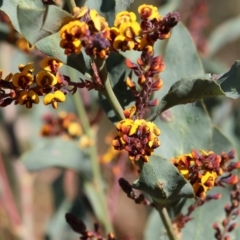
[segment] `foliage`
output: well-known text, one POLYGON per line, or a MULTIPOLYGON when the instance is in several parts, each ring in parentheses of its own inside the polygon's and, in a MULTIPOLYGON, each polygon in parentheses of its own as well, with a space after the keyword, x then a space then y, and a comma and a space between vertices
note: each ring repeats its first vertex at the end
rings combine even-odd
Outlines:
MULTIPOLYGON (((39 1, 1 0, 0 5, 1 13, 0 38, 25 53, 22 63, 13 55, 14 66, 19 64, 18 69, 10 68, 0 72, 0 107, 7 108, 14 104, 20 109, 17 116, 28 115, 33 125, 30 149, 19 140, 13 129, 20 129, 18 125, 13 126, 15 119, 8 123, 5 111, 0 112, 1 123, 9 136, 12 150, 17 152, 19 164, 30 172, 39 172, 47 169, 60 171, 62 180, 55 185, 54 194, 56 205, 55 212, 46 230, 47 238, 60 240, 71 239, 72 234, 66 223, 83 239, 121 239, 114 232, 113 224, 121 228, 121 223, 115 223, 115 212, 118 207, 119 186, 127 196, 137 204, 147 205, 152 208, 145 231, 145 239, 164 239, 165 235, 170 239, 222 239, 238 238, 239 232, 236 227, 238 221, 240 196, 240 181, 236 170, 240 168, 238 159, 240 130, 239 119, 238 98, 240 94, 240 61, 236 60, 231 67, 223 67, 222 63, 212 58, 227 43, 239 38, 239 32, 236 27, 239 22, 239 16, 227 21, 212 31, 208 40, 203 35, 202 26, 207 23, 206 14, 208 6, 206 1, 194 1, 191 13, 184 17, 187 11, 185 1, 165 1, 158 6, 144 3, 133 11, 127 9, 137 3, 129 0, 76 1, 70 0, 63 1, 47 0, 39 1), (41 107, 41 99, 44 105, 51 105, 48 115, 41 107), (95 223, 94 230, 87 230, 94 222, 98 222, 104 231, 99 231, 99 225, 95 223), (103 111, 109 120, 101 121, 103 111), (184 23, 180 21, 180 15, 177 9, 182 13, 184 23), (40 115, 44 123, 40 129, 40 115), (226 124, 231 120, 231 128, 226 124), (125 172, 131 172, 130 178, 125 172), (231 37, 225 39, 224 34, 231 37), (131 179, 129 183, 124 177, 131 179), (35 131, 40 133, 38 138, 35 131)), ((11 187, 22 190, 16 183, 21 171, 7 167, 6 160, 14 157, 0 149, 4 154, 0 159, 0 173, 1 177, 0 198, 14 228, 25 223, 17 209, 17 192, 12 196, 11 187)), ((16 231, 12 234, 25 240, 30 234, 16 231)), ((20 197, 24 200, 25 194, 21 193, 20 197)))

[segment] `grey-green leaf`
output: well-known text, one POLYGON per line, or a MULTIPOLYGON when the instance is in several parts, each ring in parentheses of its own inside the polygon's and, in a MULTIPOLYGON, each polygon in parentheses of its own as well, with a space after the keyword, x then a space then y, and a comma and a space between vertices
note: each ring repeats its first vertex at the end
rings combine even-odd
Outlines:
POLYGON ((215 81, 211 80, 210 76, 208 75, 203 75, 199 76, 192 76, 178 81, 173 84, 168 93, 164 96, 160 102, 157 112, 159 114, 164 111, 176 105, 191 103, 195 102, 195 101, 209 97, 216 96, 224 95, 224 93, 221 89, 221 88, 215 81))
POLYGON ((140 174, 139 179, 134 182, 132 186, 137 189, 141 190, 149 195, 157 202, 161 204, 166 204, 183 197, 194 197, 193 189, 189 182, 187 182, 185 178, 181 175, 175 166, 169 161, 159 156, 154 155, 150 157, 150 161, 146 163, 142 163, 140 169, 140 174))
POLYGON ((156 148, 154 152, 168 159, 190 152, 194 149, 198 149, 211 150, 212 136, 211 121, 207 114, 199 107, 190 104, 186 105, 178 106, 168 110, 158 117, 154 122, 158 127, 161 131, 161 135, 159 137, 161 143, 160 147, 156 148))
POLYGON ((234 63, 229 71, 221 76, 217 81, 218 85, 219 83, 222 89, 225 93, 227 97, 235 98, 239 97, 240 93, 240 62, 239 60, 234 63))
POLYGON ((26 8, 19 6, 17 8, 17 15, 19 23, 20 28, 20 32, 31 44, 35 44, 39 40, 44 38, 59 31, 64 21, 68 19, 71 20, 72 18, 70 14, 59 7, 52 5, 48 5, 41 9, 37 8, 26 8))
POLYGON ((21 157, 23 163, 29 171, 35 171, 51 167, 55 167, 68 168, 81 172, 87 175, 89 175, 91 171, 90 163, 89 159, 88 152, 81 150, 77 145, 77 143, 70 140, 64 140, 60 138, 50 138, 48 139, 44 139, 36 146, 32 149, 24 153, 21 157))

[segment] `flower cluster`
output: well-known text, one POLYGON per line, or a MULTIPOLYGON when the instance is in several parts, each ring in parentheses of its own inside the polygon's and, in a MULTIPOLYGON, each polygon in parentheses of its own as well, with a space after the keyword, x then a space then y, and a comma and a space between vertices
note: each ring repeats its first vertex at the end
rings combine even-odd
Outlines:
MULTIPOLYGON (((142 88, 139 90, 137 90, 136 84, 128 77, 126 81, 127 86, 130 88, 133 95, 135 99, 136 111, 132 117, 133 118, 143 118, 144 115, 149 108, 157 105, 158 103, 157 99, 151 99, 153 93, 161 89, 163 84, 162 78, 159 78, 158 74, 164 70, 165 66, 160 56, 154 57, 154 55, 152 47, 148 46, 142 52, 141 57, 137 60, 137 64, 133 63, 128 58, 126 61, 126 66, 132 69, 138 78, 138 85, 142 88)), ((128 119, 129 115, 129 110, 125 110, 125 115, 128 119)))
POLYGON ((158 14, 157 8, 151 5, 144 4, 139 7, 138 11, 142 20, 140 24, 137 22, 137 18, 134 12, 123 11, 117 14, 114 22, 114 26, 110 28, 104 17, 100 16, 96 10, 90 10, 86 7, 79 8, 75 8, 74 11, 75 18, 68 22, 61 28, 59 33, 61 39, 60 46, 65 49, 65 54, 69 55, 74 53, 79 54, 83 46, 88 55, 93 56, 97 56, 101 58, 106 58, 110 53, 110 51, 116 51, 120 50, 124 51, 129 50, 135 50, 142 51, 147 46, 153 46, 158 39, 165 39, 169 38, 171 29, 177 24, 180 18, 178 13, 169 13, 166 17, 162 18, 162 16, 158 14))
POLYGON ((79 234, 81 234, 80 240, 92 240, 96 239, 101 240, 116 240, 116 239, 113 233, 109 233, 107 236, 107 238, 103 237, 99 231, 99 225, 97 224, 94 225, 94 231, 88 231, 85 224, 80 220, 76 217, 70 213, 67 213, 65 216, 67 223, 69 224, 73 231, 74 231, 79 234))
POLYGON ((160 136, 160 131, 157 127, 153 122, 148 122, 143 119, 138 119, 134 120, 130 119, 124 119, 117 124, 116 127, 119 133, 117 137, 116 136, 112 143, 116 150, 121 150, 125 149, 129 155, 129 159, 133 161, 143 160, 144 162, 148 162, 149 158, 152 154, 154 149, 161 145, 158 139, 159 134, 160 136))
POLYGON ((65 54, 69 55, 73 53, 79 54, 83 46, 87 54, 93 56, 97 56, 101 58, 106 58, 109 53, 111 44, 110 39, 110 29, 104 17, 100 16, 96 10, 89 10, 86 6, 81 8, 75 8, 75 15, 76 15, 75 19, 69 22, 62 27, 59 33, 61 39, 60 46, 65 49, 65 54))
POLYGON ((181 214, 183 213, 178 214, 172 221, 175 231, 180 237, 181 235, 181 231, 185 226, 187 223, 193 219, 191 216, 194 211, 198 208, 202 206, 210 201, 214 200, 218 200, 221 198, 221 194, 217 193, 218 194, 210 194, 208 195, 204 198, 198 198, 194 203, 189 206, 186 214, 181 214))
POLYGON ((153 46, 155 42, 159 39, 165 39, 169 38, 170 34, 170 30, 177 24, 180 18, 179 12, 170 13, 163 18, 159 15, 157 7, 150 5, 144 4, 138 7, 138 11, 142 20, 140 24, 136 21, 137 17, 133 12, 124 11, 117 14, 114 24, 114 27, 111 28, 112 43, 115 50, 120 50, 124 51, 129 50, 141 50, 148 46, 153 46))
POLYGON ((234 152, 232 151, 227 154, 223 152, 220 156, 211 151, 212 152, 206 152, 202 150, 201 151, 202 154, 198 154, 194 149, 191 153, 187 154, 171 159, 171 161, 178 169, 183 176, 190 182, 193 187, 196 196, 203 198, 206 196, 206 192, 215 186, 224 186, 224 183, 230 184, 234 184, 238 181, 238 177, 230 173, 235 169, 240 168, 240 162, 233 162, 229 160, 234 159, 234 152))
POLYGON ((74 138, 79 137, 82 133, 82 128, 75 114, 73 113, 60 112, 57 116, 49 114, 46 114, 43 118, 44 124, 41 129, 41 135, 45 137, 49 137, 62 136, 66 138, 74 138))
POLYGON ((35 76, 33 73, 34 70, 33 63, 29 63, 26 65, 19 65, 19 72, 14 74, 10 74, 2 80, 2 72, 0 78, 0 106, 4 107, 10 104, 15 100, 15 104, 25 105, 27 108, 31 108, 33 104, 39 104, 39 96, 45 95, 43 103, 46 105, 51 104, 57 109, 57 102, 61 102, 65 101, 65 95, 62 89, 62 80, 58 70, 62 65, 60 61, 54 58, 49 58, 44 59, 41 63, 43 70, 39 71, 35 76))
POLYGON ((216 232, 215 234, 215 238, 218 240, 226 239, 230 239, 230 235, 229 233, 236 229, 237 225, 236 219, 240 214, 240 208, 239 210, 240 202, 240 182, 239 182, 234 186, 234 190, 231 193, 230 198, 231 204, 226 204, 225 207, 225 212, 226 216, 223 220, 221 225, 223 226, 221 228, 220 224, 214 223, 213 226, 216 232))
POLYGON ((63 75, 59 72, 59 68, 64 64, 59 60, 52 57, 44 58, 40 64, 43 69, 39 71, 35 76, 34 71, 33 63, 29 63, 26 65, 19 65, 19 72, 13 74, 11 73, 4 78, 6 79, 2 79, 2 71, 0 71, 0 106, 5 107, 13 102, 16 104, 24 105, 28 108, 32 108, 32 104, 39 104, 39 96, 44 96, 43 101, 44 105, 49 105, 50 103, 54 109, 58 108, 58 103, 66 101, 66 94, 70 93, 74 94, 78 88, 88 87, 89 89, 92 85, 99 86, 99 83, 87 81, 74 82, 67 76, 63 75))
POLYGON ((124 115, 126 119, 117 124, 117 129, 119 133, 117 137, 113 141, 113 145, 116 150, 120 150, 124 149, 128 151, 130 160, 137 160, 141 159, 146 162, 150 159, 147 157, 152 154, 154 149, 161 145, 157 137, 160 135, 160 131, 154 123, 145 121, 143 118, 148 109, 158 104, 158 100, 150 98, 154 92, 160 90, 163 84, 162 80, 158 75, 162 70, 163 72, 165 66, 160 57, 154 57, 153 49, 152 46, 148 46, 143 49, 140 59, 139 57, 136 64, 127 59, 126 62, 127 67, 128 67, 134 71, 138 78, 138 90, 135 83, 128 77, 126 81, 127 86, 130 88, 135 100, 135 105, 129 108, 124 110, 124 115))

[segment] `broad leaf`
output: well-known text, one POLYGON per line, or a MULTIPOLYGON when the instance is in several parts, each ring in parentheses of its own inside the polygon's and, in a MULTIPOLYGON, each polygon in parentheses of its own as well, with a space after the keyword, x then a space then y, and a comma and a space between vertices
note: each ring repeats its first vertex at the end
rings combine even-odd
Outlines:
POLYGON ((157 114, 159 114, 164 111, 176 105, 191 103, 195 102, 195 101, 209 97, 216 96, 225 95, 218 84, 215 81, 211 80, 211 79, 209 75, 204 75, 200 76, 194 76, 182 79, 173 84, 168 93, 161 99, 157 112, 157 114))
POLYGON ((161 131, 161 135, 159 137, 161 143, 160 147, 156 148, 154 152, 159 155, 163 156, 165 158, 170 159, 179 155, 190 152, 194 149, 198 149, 211 150, 212 138, 212 128, 210 119, 206 113, 200 108, 196 106, 190 104, 183 106, 178 106, 168 110, 162 113, 154 122, 158 127, 161 131))
POLYGON ((232 142, 224 135, 220 129, 215 126, 213 128, 212 148, 212 152, 213 151, 218 154, 221 154, 223 152, 229 152, 229 151, 234 149, 232 142))
POLYGON ((134 182, 132 186, 137 189, 142 191, 146 193, 150 196, 157 202, 164 205, 170 203, 175 200, 179 199, 183 197, 194 197, 193 189, 189 182, 180 174, 178 170, 171 162, 166 159, 162 158, 163 157, 153 155, 150 158, 149 162, 140 164, 140 174, 139 179, 134 182))
POLYGON ((193 41, 187 29, 183 25, 182 23, 178 23, 178 24, 172 31, 170 38, 167 43, 163 60, 166 66, 164 71, 160 75, 164 82, 163 87, 160 91, 156 92, 155 97, 160 100, 169 90, 172 85, 177 81, 188 76, 195 75, 199 75, 204 73, 203 69, 202 64, 198 55, 193 41))
POLYGON ((32 149, 24 153, 21 157, 21 159, 26 167, 30 171, 35 171, 51 167, 55 167, 68 168, 81 172, 87 175, 90 174, 91 170, 89 158, 87 151, 84 151, 79 148, 76 143, 70 140, 64 140, 60 138, 50 138, 48 139, 44 139, 36 146, 32 149))
POLYGON ((0 9, 6 13, 9 17, 15 29, 19 32, 20 32, 19 20, 17 16, 17 8, 18 6, 23 8, 34 9, 43 9, 44 7, 44 3, 43 5, 42 1, 36 0, 1 0, 0 3, 0 9))
POLYGON ((227 97, 235 98, 239 97, 240 93, 240 62, 239 60, 234 63, 229 71, 221 76, 217 81, 218 85, 219 83, 222 89, 225 93, 227 97))
POLYGON ((20 28, 20 32, 31 44, 35 44, 38 40, 42 39, 59 31, 63 23, 63 22, 70 21, 72 18, 70 14, 59 7, 53 5, 49 5, 41 9, 37 8, 30 9, 19 6, 17 8, 17 15, 19 23, 20 28))

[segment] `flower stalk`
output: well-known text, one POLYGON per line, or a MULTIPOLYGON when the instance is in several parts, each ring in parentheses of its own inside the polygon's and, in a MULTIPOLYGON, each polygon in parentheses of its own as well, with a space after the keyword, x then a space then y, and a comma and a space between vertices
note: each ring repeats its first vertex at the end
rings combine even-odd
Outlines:
POLYGON ((172 222, 165 207, 164 207, 159 204, 155 202, 154 204, 156 209, 158 212, 161 218, 166 231, 168 236, 170 240, 178 240, 178 238, 175 233, 173 227, 172 222))
MULTIPOLYGON (((105 231, 108 232, 113 232, 113 228, 111 223, 107 205, 107 202, 105 198, 104 192, 103 179, 102 181, 101 171, 98 159, 97 149, 95 144, 93 144, 93 145, 89 147, 89 153, 91 161, 93 177, 93 185, 98 189, 99 199, 101 199, 100 205, 104 212, 105 217, 104 219, 104 223, 105 231)), ((90 138, 94 139, 95 141, 96 137, 91 128, 83 102, 80 95, 78 94, 74 94, 73 97, 76 108, 79 118, 81 121, 84 133, 90 138)), ((70 71, 71 78, 74 79, 74 73, 70 71)))
POLYGON ((73 11, 73 10, 76 6, 75 0, 67 0, 67 3, 69 8, 72 13, 73 11))
POLYGON ((116 96, 113 91, 108 74, 106 67, 106 61, 102 59, 98 58, 97 57, 94 61, 97 67, 100 78, 103 84, 104 88, 103 92, 102 92, 109 101, 113 108, 115 112, 119 119, 120 120, 126 119, 123 113, 123 110, 116 96))

